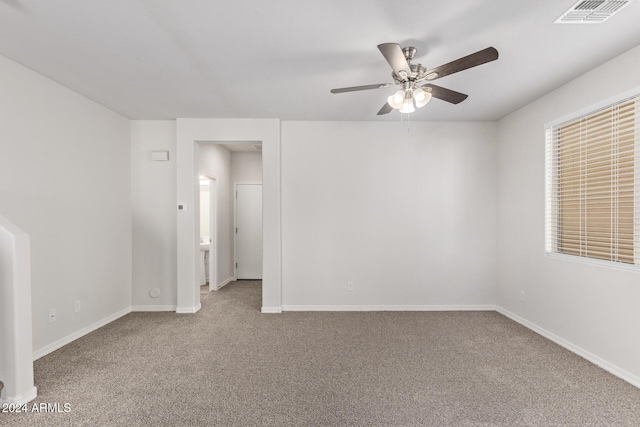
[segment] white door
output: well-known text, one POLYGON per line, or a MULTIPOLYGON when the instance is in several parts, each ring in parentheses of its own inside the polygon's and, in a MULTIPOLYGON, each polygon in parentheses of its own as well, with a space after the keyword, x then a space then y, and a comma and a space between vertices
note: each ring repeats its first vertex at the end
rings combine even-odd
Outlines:
POLYGON ((235 247, 236 279, 262 279, 262 184, 236 184, 235 235, 235 247))

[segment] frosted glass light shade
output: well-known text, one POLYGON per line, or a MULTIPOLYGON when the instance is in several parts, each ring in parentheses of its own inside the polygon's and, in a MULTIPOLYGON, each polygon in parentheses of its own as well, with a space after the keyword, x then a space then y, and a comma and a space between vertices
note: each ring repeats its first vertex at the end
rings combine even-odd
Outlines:
POLYGON ((395 109, 399 109, 402 107, 404 99, 405 99, 405 91, 401 89, 397 91, 387 99, 389 105, 395 109))
POLYGON ((407 96, 406 96, 402 104, 402 107, 399 109, 400 113, 411 113, 415 111, 415 108, 413 104, 413 98, 409 95, 407 96))
POLYGON ((414 97, 416 107, 420 108, 427 104, 431 99, 432 97, 431 93, 424 90, 425 89, 417 88, 413 93, 413 99, 414 97))

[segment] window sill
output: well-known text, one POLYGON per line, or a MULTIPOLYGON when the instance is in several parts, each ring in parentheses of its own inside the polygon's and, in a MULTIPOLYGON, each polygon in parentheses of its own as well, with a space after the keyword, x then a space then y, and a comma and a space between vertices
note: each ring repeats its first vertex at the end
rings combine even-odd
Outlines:
POLYGON ((615 269, 629 271, 640 272, 640 265, 634 265, 622 263, 577 256, 558 253, 552 252, 546 252, 546 257, 562 260, 583 264, 587 264, 596 266, 600 266, 615 269))

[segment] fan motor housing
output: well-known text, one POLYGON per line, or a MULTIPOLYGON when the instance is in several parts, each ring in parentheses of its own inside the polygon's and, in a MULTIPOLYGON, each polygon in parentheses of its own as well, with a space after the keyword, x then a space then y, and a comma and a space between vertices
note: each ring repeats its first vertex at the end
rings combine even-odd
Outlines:
POLYGON ((406 81, 417 81, 422 80, 426 71, 426 67, 421 64, 413 64, 409 63, 411 70, 411 75, 404 79, 392 72, 392 77, 395 83, 399 85, 406 81))
POLYGON ((392 72, 392 78, 396 84, 401 85, 407 81, 418 81, 423 80, 426 69, 423 65, 418 63, 412 65, 411 61, 414 57, 417 52, 417 48, 410 46, 402 48, 403 54, 411 70, 411 74, 405 77, 404 75, 400 76, 392 72))

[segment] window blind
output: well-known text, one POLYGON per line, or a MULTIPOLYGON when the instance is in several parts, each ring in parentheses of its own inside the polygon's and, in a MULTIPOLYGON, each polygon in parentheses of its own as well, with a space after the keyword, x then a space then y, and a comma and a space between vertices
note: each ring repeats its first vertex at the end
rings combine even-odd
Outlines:
POLYGON ((547 253, 557 253, 627 264, 640 264, 640 167, 639 96, 636 95, 559 124, 547 127, 546 132, 546 247, 547 253))

